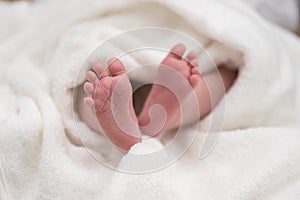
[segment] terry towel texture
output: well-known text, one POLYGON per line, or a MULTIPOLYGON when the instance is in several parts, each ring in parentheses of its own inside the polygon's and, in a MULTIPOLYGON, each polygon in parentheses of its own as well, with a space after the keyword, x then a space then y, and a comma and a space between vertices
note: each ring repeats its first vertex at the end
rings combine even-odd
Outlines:
MULTIPOLYGON (((0 199, 193 199, 299 199, 300 175, 300 137, 297 129, 293 128, 296 122, 295 95, 296 68, 300 66, 300 44, 299 39, 270 22, 266 21, 241 1, 204 0, 154 1, 100 1, 68 0, 64 1, 52 0, 41 0, 32 2, 20 2, 11 4, 0 2, 0 96, 0 199), (93 132, 82 122, 76 125, 85 132, 84 139, 90 151, 82 144, 74 126, 72 100, 74 88, 83 82, 84 73, 76 83, 74 78, 85 58, 100 43, 116 34, 139 27, 158 27, 174 29, 192 37, 205 48, 216 64, 231 63, 240 70, 239 76, 234 86, 213 112, 214 116, 222 116, 224 105, 226 109, 223 135, 210 155, 203 160, 199 160, 197 155, 211 121, 210 115, 201 122, 197 139, 184 156, 172 165, 158 172, 141 175, 123 174, 110 169, 97 162, 89 153, 95 151, 112 163, 121 160, 118 168, 123 168, 133 162, 128 154, 123 157, 116 152, 102 135, 93 132)), ((131 152, 140 153, 159 149, 163 146, 158 140, 153 139, 134 146, 131 152)), ((213 68, 204 53, 199 52, 200 65, 205 67, 205 72, 213 68)), ((127 69, 140 64, 140 60, 133 57, 125 61, 127 69)), ((144 70, 146 75, 140 74, 139 81, 147 80, 156 71, 144 70)), ((160 55, 153 59, 162 59, 160 55)))

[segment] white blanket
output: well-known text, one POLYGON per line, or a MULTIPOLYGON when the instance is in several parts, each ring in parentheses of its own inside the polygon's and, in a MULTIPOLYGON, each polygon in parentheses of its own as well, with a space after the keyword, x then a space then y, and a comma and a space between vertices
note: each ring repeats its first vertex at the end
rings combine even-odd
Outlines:
MULTIPOLYGON (((200 0, 158 1, 127 1, 42 0, 31 2, 5 3, 0 1, 0 123, 0 199, 204 199, 300 199, 300 136, 295 126, 295 79, 296 69, 300 64, 300 43, 298 38, 265 20, 241 2, 237 1, 200 0), (210 116, 201 122, 197 138, 190 149, 178 160, 170 166, 156 172, 136 175, 117 172, 104 166, 91 156, 90 152, 96 152, 109 163, 115 164, 121 170, 135 163, 130 154, 123 157, 116 152, 103 136, 89 130, 83 122, 76 125, 85 132, 84 145, 74 126, 72 100, 74 88, 83 81, 83 76, 74 84, 74 78, 85 58, 100 43, 118 33, 136 28, 150 26, 168 28, 180 31, 192 37, 203 46, 217 64, 230 63, 240 70, 238 79, 233 87, 210 116), (204 159, 198 159, 200 146, 207 140, 205 132, 209 127, 212 115, 221 116, 225 105, 226 111, 223 134, 213 151, 204 159)), ((162 143, 155 138, 136 145, 132 148, 131 153, 140 153, 154 151, 162 147, 162 143)), ((205 55, 200 53, 200 65, 209 71, 211 67, 205 55)), ((138 63, 133 57, 127 64, 131 62, 138 63)), ((141 80, 146 79, 142 73, 141 80)))

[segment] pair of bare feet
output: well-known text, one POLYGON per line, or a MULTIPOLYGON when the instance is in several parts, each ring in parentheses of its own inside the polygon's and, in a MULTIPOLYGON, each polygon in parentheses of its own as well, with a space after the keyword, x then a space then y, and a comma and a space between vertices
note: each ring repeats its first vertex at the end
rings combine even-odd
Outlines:
POLYGON ((141 142, 142 133, 152 136, 156 136, 162 133, 182 125, 182 114, 181 104, 188 105, 192 109, 199 108, 194 112, 199 112, 198 118, 192 117, 183 123, 190 123, 196 121, 208 114, 223 96, 233 83, 236 77, 237 73, 223 68, 207 75, 206 80, 201 76, 197 69, 198 65, 197 57, 195 51, 190 51, 184 59, 186 49, 183 44, 177 44, 172 48, 170 52, 162 62, 157 73, 156 79, 148 96, 140 115, 137 117, 134 110, 132 98, 132 88, 126 73, 125 67, 121 61, 117 59, 113 59, 109 60, 107 70, 100 62, 93 66, 93 70, 87 73, 87 81, 84 85, 84 91, 91 96, 84 98, 84 103, 93 109, 96 115, 98 122, 107 138, 120 150, 127 151, 135 144, 141 142), (162 116, 160 111, 155 112, 154 107, 158 105, 164 108, 164 116, 162 116), (191 94, 195 97, 197 105, 192 105, 191 94), (222 85, 216 83, 221 74, 222 80, 222 85), (210 100, 212 95, 214 96, 214 101, 210 100))

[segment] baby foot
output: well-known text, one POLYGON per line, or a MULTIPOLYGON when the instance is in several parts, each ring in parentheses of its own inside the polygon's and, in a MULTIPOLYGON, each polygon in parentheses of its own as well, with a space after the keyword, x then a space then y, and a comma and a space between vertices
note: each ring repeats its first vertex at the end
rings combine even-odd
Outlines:
POLYGON ((156 79, 154 83, 138 119, 141 129, 143 133, 151 136, 155 136, 167 130, 169 130, 179 126, 181 119, 181 106, 178 97, 173 92, 171 88, 177 87, 177 94, 180 94, 181 99, 193 92, 194 88, 197 86, 200 81, 200 74, 196 68, 198 65, 196 54, 194 51, 189 52, 185 59, 182 57, 186 50, 185 46, 182 44, 178 44, 173 47, 171 51, 163 61, 160 66, 158 70, 156 79), (151 107, 156 106, 157 105, 162 106, 165 110, 166 117, 163 124, 159 122, 162 121, 161 114, 156 114, 155 118, 153 113, 151 115, 151 107), (160 126, 159 130, 153 131, 146 130, 149 125, 156 122, 156 126, 160 126), (185 84, 189 84, 190 89, 179 88, 185 84), (162 85, 162 82, 167 84, 162 85))
POLYGON ((90 107, 94 108, 98 122, 107 138, 117 147, 122 150, 127 151, 135 144, 141 141, 141 134, 138 125, 132 102, 132 89, 123 64, 119 59, 111 59, 108 63, 108 70, 105 70, 103 65, 99 63, 93 66, 93 70, 97 73, 90 71, 87 74, 87 80, 89 81, 84 84, 84 91, 93 97, 86 97, 83 102, 90 107))

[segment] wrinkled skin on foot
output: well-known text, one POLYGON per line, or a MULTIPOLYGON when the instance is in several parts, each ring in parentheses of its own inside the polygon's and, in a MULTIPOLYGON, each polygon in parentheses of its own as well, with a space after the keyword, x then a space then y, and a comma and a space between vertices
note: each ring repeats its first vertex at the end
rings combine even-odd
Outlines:
MULTIPOLYGON (((186 50, 185 46, 183 44, 175 45, 170 52, 162 62, 159 67, 155 81, 138 119, 143 133, 152 136, 156 136, 165 131, 176 127, 180 125, 182 118, 182 104, 186 96, 194 92, 194 89, 200 81, 200 75, 197 69, 198 63, 195 51, 189 52, 185 58, 183 56, 186 50), (164 113, 154 109, 158 104, 164 109, 164 113), (162 124, 162 115, 166 115, 162 124)), ((195 108, 196 105, 189 105, 195 108)), ((196 104, 195 100, 192 104, 196 104)))
POLYGON ((91 96, 84 98, 84 103, 95 111, 97 120, 107 138, 119 149, 123 151, 127 151, 135 144, 141 142, 141 133, 151 136, 156 136, 171 129, 197 121, 208 114, 224 95, 232 85, 237 76, 237 72, 222 68, 214 71, 202 77, 197 69, 198 65, 198 61, 195 51, 190 51, 185 58, 184 56, 186 49, 183 44, 177 44, 172 48, 170 52, 162 62, 159 67, 156 78, 138 119, 134 111, 132 100, 132 89, 123 64, 119 59, 110 59, 107 70, 100 62, 94 65, 92 70, 87 73, 87 81, 84 85, 84 91, 91 96))
POLYGON ((84 88, 87 93, 92 96, 84 99, 85 104, 93 108, 94 108, 98 122, 107 138, 120 150, 127 151, 135 144, 141 141, 141 134, 138 125, 132 102, 132 89, 123 64, 119 59, 111 59, 108 64, 108 68, 106 71, 102 64, 98 63, 92 68, 96 73, 90 70, 87 74, 87 78, 88 82, 85 83, 84 88))

